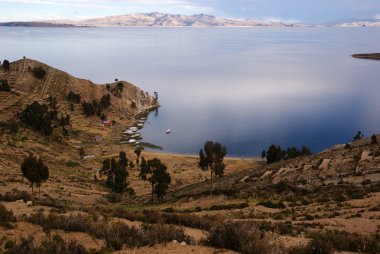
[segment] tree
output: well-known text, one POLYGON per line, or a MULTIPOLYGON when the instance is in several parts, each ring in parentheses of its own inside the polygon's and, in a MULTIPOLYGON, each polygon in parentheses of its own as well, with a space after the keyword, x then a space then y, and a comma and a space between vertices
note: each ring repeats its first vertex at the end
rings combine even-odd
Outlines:
POLYGON ((154 194, 156 194, 159 200, 162 201, 164 195, 166 194, 171 181, 170 174, 166 172, 167 166, 160 161, 160 160, 156 158, 146 161, 145 162, 145 158, 142 158, 142 162, 140 168, 140 172, 139 176, 142 180, 150 182, 151 186, 151 201, 153 204, 154 198, 154 194))
POLYGON ((310 149, 308 147, 304 146, 303 146, 301 150, 301 155, 304 156, 308 155, 312 155, 312 153, 310 149))
POLYGON ((135 155, 136 153, 137 158, 136 163, 138 166, 139 168, 139 159, 142 151, 141 147, 137 147, 134 151, 135 155))
POLYGON ((32 70, 33 75, 38 79, 43 79, 46 75, 46 71, 40 66, 38 67, 34 67, 32 70))
POLYGON ((4 60, 3 63, 3 65, 2 65, 5 71, 9 71, 10 67, 10 62, 8 60, 4 60))
POLYGON ((128 183, 127 179, 129 175, 127 170, 126 169, 128 162, 125 152, 121 151, 119 155, 119 161, 115 161, 117 160, 115 158, 109 159, 108 158, 103 161, 103 165, 100 171, 100 174, 105 175, 107 175, 106 185, 111 188, 112 188, 113 191, 120 193, 125 191, 128 190, 128 183))
POLYGON ((378 143, 377 138, 377 137, 374 133, 371 137, 371 144, 377 144, 378 143))
POLYGON ((81 101, 81 97, 80 94, 77 94, 71 91, 70 91, 67 96, 67 100, 74 103, 79 103, 81 101))
POLYGON ((11 87, 9 85, 8 81, 4 79, 5 80, 0 80, 0 91, 9 92, 11 91, 11 87))
POLYGON ((166 166, 162 164, 164 166, 161 166, 157 167, 157 169, 153 171, 152 180, 154 184, 154 192, 157 196, 160 202, 164 201, 163 200, 164 195, 166 195, 168 188, 171 182, 171 178, 169 173, 167 172, 166 171, 166 166))
POLYGON ((39 189, 39 194, 40 192, 40 187, 42 183, 46 181, 49 177, 49 171, 48 167, 44 164, 41 158, 38 159, 32 155, 30 155, 26 158, 25 158, 21 166, 21 169, 23 176, 27 178, 31 185, 32 191, 32 195, 33 193, 33 188, 35 184, 39 189))
POLYGON ((59 120, 58 119, 56 110, 49 111, 47 106, 43 103, 42 105, 35 101, 33 103, 27 106, 25 110, 21 112, 20 117, 20 118, 25 124, 29 126, 33 129, 40 132, 45 135, 50 135, 53 131, 53 121, 59 120))
POLYGON ((262 150, 261 157, 264 161, 265 158, 266 156, 266 151, 264 150, 262 150))
POLYGON ((80 147, 78 151, 80 158, 83 159, 85 157, 86 153, 84 148, 82 147, 80 147))
POLYGON ((122 167, 125 168, 128 166, 128 159, 125 152, 123 151, 122 150, 119 154, 119 162, 122 167))
POLYGON ((126 167, 123 166, 119 160, 119 162, 115 161, 112 161, 111 164, 111 168, 113 176, 113 186, 112 186, 114 191, 120 193, 126 190, 128 186, 127 178, 128 176, 128 171, 127 173, 126 167))
POLYGON ((215 143, 211 141, 207 141, 204 145, 204 150, 201 149, 199 153, 200 160, 199 161, 199 166, 202 170, 206 170, 210 169, 211 182, 211 186, 210 193, 212 196, 213 186, 213 178, 216 177, 222 177, 224 173, 225 165, 223 162, 224 157, 227 153, 227 149, 219 143, 215 143))
POLYGON ((274 162, 280 161, 284 156, 284 155, 280 146, 277 146, 273 144, 268 148, 268 151, 266 153, 267 163, 270 164, 274 162))
POLYGON ((354 138, 354 141, 356 141, 360 140, 363 136, 361 131, 358 131, 354 138))

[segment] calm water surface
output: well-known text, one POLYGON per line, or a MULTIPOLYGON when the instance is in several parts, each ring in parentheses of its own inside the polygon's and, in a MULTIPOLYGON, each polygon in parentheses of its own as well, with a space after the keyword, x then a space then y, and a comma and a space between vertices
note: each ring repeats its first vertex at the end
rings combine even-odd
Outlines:
POLYGON ((335 144, 348 142, 359 129, 367 136, 380 131, 380 61, 352 59, 350 54, 380 51, 380 28, 341 29, 331 28, 139 28, 81 28, 75 29, 37 28, 0 28, 0 58, 14 60, 25 56, 39 60, 77 76, 101 83, 111 82, 116 78, 129 81, 150 92, 158 91, 161 105, 157 113, 152 112, 142 132, 143 140, 163 147, 163 152, 197 153, 206 140, 220 141, 227 146, 230 156, 258 156, 262 149, 274 143, 284 146, 309 146, 315 153, 335 144), (173 132, 168 135, 164 133, 169 127, 173 132))

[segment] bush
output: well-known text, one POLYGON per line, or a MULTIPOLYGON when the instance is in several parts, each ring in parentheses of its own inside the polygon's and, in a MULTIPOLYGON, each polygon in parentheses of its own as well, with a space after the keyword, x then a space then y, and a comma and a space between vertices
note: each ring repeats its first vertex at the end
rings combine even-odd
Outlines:
POLYGON ((9 223, 13 222, 17 221, 16 220, 15 216, 14 216, 12 211, 6 209, 6 207, 4 205, 0 204, 0 225, 3 226, 9 227, 9 223))
POLYGON ((213 205, 209 208, 206 210, 226 210, 239 209, 243 209, 250 206, 249 205, 247 202, 242 202, 244 203, 234 204, 218 205, 213 205))
POLYGON ((43 79, 46 75, 46 71, 40 66, 38 67, 34 67, 32 70, 33 75, 38 79, 43 79))
POLYGON ((122 196, 120 194, 114 193, 110 193, 106 195, 107 200, 112 203, 120 203, 122 199, 122 196))
POLYGON ((140 228, 130 227, 124 223, 120 222, 114 223, 109 223, 106 221, 93 222, 88 216, 80 215, 80 214, 68 216, 59 215, 51 213, 47 216, 40 212, 31 215, 25 219, 28 222, 42 226, 45 231, 48 231, 52 229, 58 229, 70 232, 85 232, 94 236, 99 239, 103 239, 106 241, 107 247, 117 250, 123 249, 122 248, 125 243, 129 247, 137 247, 162 243, 169 242, 173 240, 190 242, 193 240, 185 235, 183 229, 167 225, 144 225, 140 228))
POLYGON ((7 240, 4 245, 4 249, 10 249, 15 247, 16 246, 16 242, 15 242, 11 240, 7 240))
POLYGON ((80 214, 73 215, 67 216, 59 215, 51 213, 47 216, 42 213, 43 212, 38 212, 31 215, 25 219, 30 223, 39 225, 46 231, 54 229, 60 229, 65 231, 74 232, 87 232, 90 227, 90 221, 88 217, 80 214))
POLYGON ((67 96, 67 100, 70 101, 74 103, 79 103, 81 101, 81 97, 80 94, 77 94, 71 91, 70 91, 67 96))
POLYGON ((377 138, 377 137, 374 133, 371 137, 371 144, 377 144, 378 143, 377 138))
POLYGON ((305 246, 300 246, 291 248, 288 252, 288 254, 331 254, 333 253, 333 249, 330 243, 328 242, 326 242, 320 239, 314 239, 305 246))
POLYGON ((311 234, 311 236, 314 240, 314 241, 327 243, 331 246, 338 250, 343 251, 355 252, 364 253, 380 253, 380 235, 365 236, 353 233, 349 233, 344 231, 333 230, 335 231, 329 231, 319 232, 311 234))
POLYGON ((2 65, 5 71, 9 71, 10 67, 10 62, 8 60, 4 60, 2 65))
POLYGON ((170 213, 160 213, 156 211, 146 210, 141 211, 143 212, 133 212, 120 208, 113 210, 112 216, 127 219, 133 221, 137 221, 135 220, 141 221, 147 223, 160 223, 177 225, 195 228, 206 230, 208 230, 212 227, 214 223, 216 223, 221 220, 219 216, 215 215, 207 215, 201 216, 189 214, 170 213))
POLYGON ((261 205, 269 208, 280 209, 282 209, 286 207, 284 203, 280 201, 281 202, 274 203, 271 201, 261 201, 256 205, 261 205))
POLYGON ((282 247, 278 245, 275 241, 271 241, 269 234, 263 235, 254 225, 246 223, 241 224, 234 222, 229 221, 217 225, 211 229, 206 239, 202 241, 206 245, 218 248, 224 248, 236 251, 245 254, 260 253, 260 254, 283 253, 282 247))
MULTIPOLYGON (((83 246, 79 244, 74 241, 65 242, 60 236, 56 235, 44 242, 39 246, 35 246, 33 237, 29 237, 28 239, 22 238, 20 243, 11 247, 11 248, 4 252, 4 254, 47 254, 51 253, 58 254, 86 254, 90 252, 86 250, 83 246)), ((98 253, 96 252, 92 252, 90 253, 98 253)))
POLYGON ((4 194, 0 194, 0 200, 8 202, 13 202, 19 200, 23 200, 24 202, 32 200, 30 195, 28 192, 24 191, 20 191, 16 189, 13 189, 12 192, 7 192, 4 194))
POLYGON ((11 91, 11 86, 10 88, 9 84, 7 80, 0 80, 0 91, 9 92, 11 91))
POLYGON ((67 163, 66 161, 66 166, 69 167, 77 167, 81 165, 79 162, 73 161, 68 161, 67 163))

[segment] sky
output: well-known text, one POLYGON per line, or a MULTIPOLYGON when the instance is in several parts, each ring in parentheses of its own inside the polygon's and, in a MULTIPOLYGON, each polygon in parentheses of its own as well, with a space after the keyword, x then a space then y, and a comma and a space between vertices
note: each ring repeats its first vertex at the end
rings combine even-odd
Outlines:
POLYGON ((380 19, 380 0, 0 0, 0 21, 23 21, 38 20, 61 19, 82 19, 126 14, 140 12, 154 12, 154 11, 177 14, 197 14, 202 13, 209 14, 221 17, 236 18, 249 18, 270 21, 284 21, 308 23, 320 23, 337 22, 347 20, 380 19))

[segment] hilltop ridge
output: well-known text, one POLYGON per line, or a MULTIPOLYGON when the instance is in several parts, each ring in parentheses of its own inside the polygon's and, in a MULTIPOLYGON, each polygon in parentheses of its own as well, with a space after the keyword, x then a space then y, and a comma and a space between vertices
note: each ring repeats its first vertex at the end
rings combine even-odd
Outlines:
POLYGON ((116 81, 101 85, 96 84, 89 80, 76 78, 67 73, 32 59, 22 59, 11 63, 9 71, 6 71, 1 68, 0 73, 0 80, 7 80, 12 88, 13 93, 8 93, 0 92, 0 100, 3 102, 0 106, 0 120, 7 120, 11 118, 24 107, 34 101, 47 101, 50 96, 55 97, 62 108, 67 111, 70 103, 67 99, 68 92, 73 92, 79 94, 83 101, 89 101, 98 100, 103 96, 109 94, 111 98, 111 106, 107 113, 110 118, 117 119, 121 117, 131 118, 135 114, 159 106, 158 102, 154 98, 131 83, 124 81, 116 81), (33 68, 42 68, 46 73, 42 79, 36 78, 33 73, 33 68), (118 83, 123 85, 123 91, 117 96, 111 92, 117 85, 118 83))

